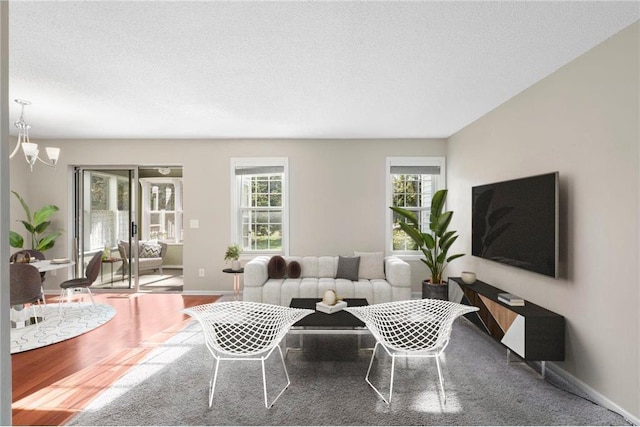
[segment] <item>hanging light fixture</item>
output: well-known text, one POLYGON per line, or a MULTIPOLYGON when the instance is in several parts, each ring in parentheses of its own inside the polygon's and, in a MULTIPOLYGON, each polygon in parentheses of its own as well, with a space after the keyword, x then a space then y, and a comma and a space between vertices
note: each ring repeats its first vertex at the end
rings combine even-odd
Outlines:
POLYGON ((16 155, 20 147, 22 148, 26 160, 29 164, 32 172, 34 165, 38 160, 44 164, 51 167, 55 166, 59 158, 60 152, 60 148, 52 147, 46 147, 45 149, 50 162, 47 162, 39 157, 39 153, 38 144, 29 142, 29 130, 31 126, 27 124, 24 118, 24 107, 31 104, 30 101, 19 99, 15 99, 15 102, 21 105, 21 112, 19 120, 13 123, 18 129, 18 139, 15 147, 9 157, 12 158, 16 155))

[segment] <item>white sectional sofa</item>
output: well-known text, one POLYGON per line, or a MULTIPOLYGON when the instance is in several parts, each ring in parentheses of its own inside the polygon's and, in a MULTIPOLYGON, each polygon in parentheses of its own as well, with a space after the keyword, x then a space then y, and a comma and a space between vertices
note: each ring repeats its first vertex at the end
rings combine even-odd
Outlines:
POLYGON ((269 278, 269 264, 271 256, 258 256, 247 263, 244 268, 244 281, 243 300, 288 306, 292 298, 321 298, 326 290, 333 289, 342 298, 366 298, 369 304, 411 299, 411 269, 408 263, 395 256, 383 257, 383 253, 354 253, 360 257, 360 262, 357 280, 351 280, 339 277, 339 257, 329 256, 283 257, 289 267, 295 260, 299 265, 299 277, 269 278))

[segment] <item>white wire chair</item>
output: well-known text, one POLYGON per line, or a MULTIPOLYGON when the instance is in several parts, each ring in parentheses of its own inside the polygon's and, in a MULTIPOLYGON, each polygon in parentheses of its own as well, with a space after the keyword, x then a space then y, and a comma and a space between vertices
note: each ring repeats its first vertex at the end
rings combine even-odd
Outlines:
POLYGON ((213 356, 215 361, 209 386, 209 407, 211 407, 215 390, 219 364, 221 360, 246 361, 261 361, 264 398, 265 407, 270 408, 288 387, 290 382, 283 356, 279 343, 286 335, 292 325, 314 311, 247 301, 230 301, 197 306, 181 310, 198 321, 202 327, 206 346, 213 356), (269 405, 267 398, 265 367, 265 362, 276 348, 279 352, 287 381, 286 385, 269 405))
POLYGON ((365 380, 388 405, 391 400, 393 389, 395 361, 396 357, 435 357, 443 400, 446 403, 446 397, 440 363, 440 356, 448 345, 453 323, 456 318, 464 314, 479 310, 479 308, 442 300, 428 299, 400 301, 358 307, 348 307, 344 309, 362 320, 375 338, 376 342, 365 380), (389 392, 388 400, 370 381, 369 376, 378 346, 382 347, 392 359, 389 392))

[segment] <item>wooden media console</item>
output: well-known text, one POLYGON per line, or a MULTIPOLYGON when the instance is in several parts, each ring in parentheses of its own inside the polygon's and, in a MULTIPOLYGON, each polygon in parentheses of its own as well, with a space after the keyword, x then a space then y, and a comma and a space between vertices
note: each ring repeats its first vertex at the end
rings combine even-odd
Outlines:
POLYGON ((511 306, 498 300, 498 294, 504 291, 481 281, 477 281, 470 285, 466 284, 458 277, 449 278, 449 300, 479 307, 480 311, 467 314, 467 318, 526 361, 563 361, 565 356, 565 317, 527 301, 523 306, 511 306))

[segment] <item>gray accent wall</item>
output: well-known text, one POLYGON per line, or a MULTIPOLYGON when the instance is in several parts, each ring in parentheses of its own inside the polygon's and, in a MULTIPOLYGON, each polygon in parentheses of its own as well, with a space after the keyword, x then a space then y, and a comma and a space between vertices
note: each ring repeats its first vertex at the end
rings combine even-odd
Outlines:
POLYGON ((554 279, 467 255, 451 267, 450 274, 457 274, 463 270, 475 271, 480 280, 521 296, 566 317, 566 362, 554 364, 575 378, 584 389, 596 393, 602 402, 638 419, 640 415, 640 347, 639 200, 640 193, 639 112, 639 27, 636 23, 570 63, 449 138, 448 165, 449 207, 456 211, 452 226, 461 232, 458 249, 471 253, 471 186, 556 171, 560 174, 560 279, 554 279))

